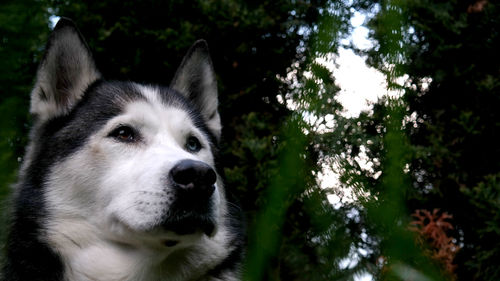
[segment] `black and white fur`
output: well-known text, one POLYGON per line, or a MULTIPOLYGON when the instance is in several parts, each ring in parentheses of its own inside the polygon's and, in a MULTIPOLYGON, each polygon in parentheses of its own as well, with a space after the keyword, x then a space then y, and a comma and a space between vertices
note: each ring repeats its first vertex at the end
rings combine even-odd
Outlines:
POLYGON ((169 87, 139 84, 131 82, 111 82, 103 80, 80 33, 70 20, 61 18, 49 39, 44 58, 40 65, 31 98, 31 111, 34 121, 29 144, 14 193, 11 225, 2 280, 14 281, 57 280, 132 280, 137 281, 176 280, 239 280, 240 265, 242 253, 242 234, 239 210, 228 198, 216 168, 218 143, 221 133, 216 81, 206 43, 198 40, 189 50, 169 87))

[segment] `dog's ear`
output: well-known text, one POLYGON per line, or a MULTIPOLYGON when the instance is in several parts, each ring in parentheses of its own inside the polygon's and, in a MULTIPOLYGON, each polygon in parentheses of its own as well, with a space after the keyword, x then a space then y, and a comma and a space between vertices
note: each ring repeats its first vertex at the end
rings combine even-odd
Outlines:
POLYGON ((47 44, 44 56, 38 69, 35 85, 31 94, 31 113, 43 120, 66 114, 77 102, 82 96, 87 87, 95 81, 100 78, 100 74, 96 68, 90 51, 82 36, 73 22, 69 19, 61 17, 51 34, 47 44))
POLYGON ((220 116, 218 112, 218 101, 217 84, 212 62, 210 58, 207 43, 203 40, 198 40, 191 47, 181 63, 170 85, 170 87, 181 93, 195 104, 205 119, 210 130, 213 132, 218 140, 221 134, 221 125, 220 116))

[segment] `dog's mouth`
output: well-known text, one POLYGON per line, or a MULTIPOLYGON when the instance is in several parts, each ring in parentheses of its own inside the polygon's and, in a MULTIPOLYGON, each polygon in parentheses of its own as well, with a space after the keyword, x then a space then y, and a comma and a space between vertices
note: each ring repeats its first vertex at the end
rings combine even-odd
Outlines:
POLYGON ((191 200, 189 201, 179 198, 170 207, 161 224, 161 226, 164 230, 171 231, 179 235, 186 235, 201 232, 209 236, 214 236, 216 229, 216 220, 213 205, 211 201, 200 202, 196 200, 191 200))
POLYGON ((179 244, 180 241, 178 240, 167 239, 163 241, 163 244, 167 247, 173 247, 179 244))
POLYGON ((167 217, 161 225, 163 229, 174 232, 179 235, 186 235, 195 233, 200 231, 208 236, 213 236, 215 232, 216 226, 215 228, 216 223, 214 218, 209 215, 203 215, 193 212, 180 212, 173 215, 167 217))
MULTIPOLYGON (((187 214, 173 216, 166 220, 164 222, 161 226, 164 230, 173 232, 177 235, 181 236, 202 233, 210 237, 214 236, 216 232, 216 224, 213 218, 208 216, 204 216, 197 214, 193 214, 185 213, 187 214)), ((176 238, 174 239, 167 239, 162 242, 166 247, 172 247, 176 246, 181 242, 182 238, 178 239, 176 238)))

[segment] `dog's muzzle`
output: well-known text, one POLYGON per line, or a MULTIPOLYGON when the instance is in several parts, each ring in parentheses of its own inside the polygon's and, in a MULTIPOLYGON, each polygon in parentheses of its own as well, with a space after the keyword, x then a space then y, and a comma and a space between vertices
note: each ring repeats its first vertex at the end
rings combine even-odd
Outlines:
POLYGON ((182 160, 173 167, 169 174, 169 184, 175 193, 175 198, 162 224, 165 229, 170 230, 182 235, 193 233, 199 229, 210 236, 214 233, 215 227, 215 219, 213 209, 213 203, 211 199, 215 189, 215 185, 217 178, 215 171, 207 164, 203 162, 191 160, 182 160))

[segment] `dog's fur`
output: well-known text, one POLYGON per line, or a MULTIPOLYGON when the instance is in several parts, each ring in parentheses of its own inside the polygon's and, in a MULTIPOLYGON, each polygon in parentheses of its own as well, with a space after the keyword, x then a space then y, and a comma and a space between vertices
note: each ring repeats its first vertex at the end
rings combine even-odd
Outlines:
POLYGON ((229 199, 216 168, 218 143, 221 136, 221 125, 218 111, 217 88, 212 65, 205 41, 198 41, 189 50, 169 87, 123 82, 104 81, 96 68, 89 49, 72 21, 63 18, 57 24, 49 39, 31 96, 31 111, 34 121, 29 144, 14 192, 10 234, 8 238, 6 261, 3 270, 3 280, 13 281, 58 280, 170 280, 238 280, 242 255, 242 228, 240 211, 229 199))

